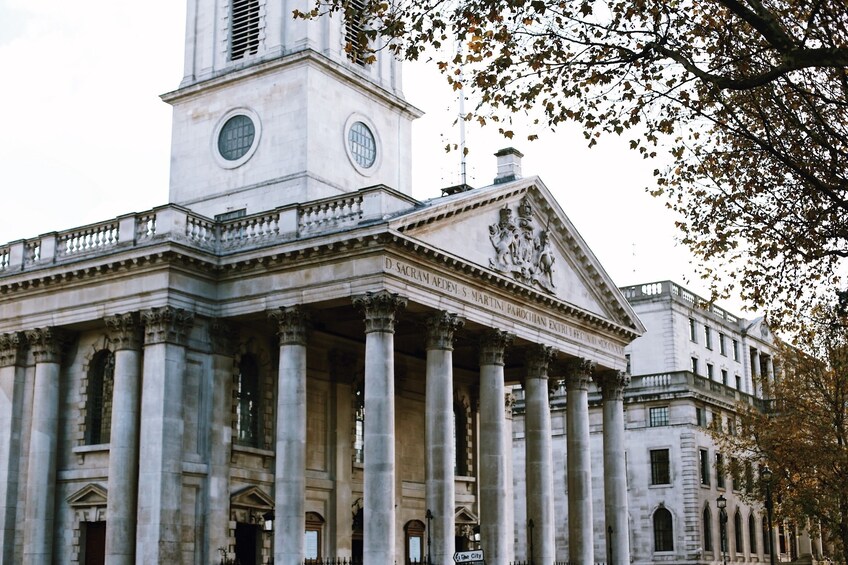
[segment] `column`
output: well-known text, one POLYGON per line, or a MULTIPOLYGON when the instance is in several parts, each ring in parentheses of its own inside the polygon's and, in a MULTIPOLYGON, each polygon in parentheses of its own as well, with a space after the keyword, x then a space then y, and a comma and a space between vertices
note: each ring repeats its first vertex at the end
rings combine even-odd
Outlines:
POLYGON ((548 380, 548 366, 553 356, 552 347, 537 345, 530 348, 527 353, 525 385, 525 423, 526 489, 526 502, 528 525, 527 532, 533 534, 528 541, 528 559, 532 562, 547 565, 555 562, 555 528, 553 483, 552 438, 550 415, 548 380), (529 526, 529 520, 533 521, 532 530, 529 526))
POLYGON ((590 438, 588 400, 588 389, 594 364, 584 360, 575 360, 568 363, 566 377, 567 403, 566 421, 567 445, 567 461, 569 560, 576 565, 590 565, 594 562, 593 547, 593 517, 592 508, 590 438))
POLYGON ((143 378, 141 398, 140 451, 136 545, 136 563, 182 563, 181 540, 181 517, 183 440, 184 424, 182 411, 184 374, 186 369, 186 349, 187 333, 193 323, 193 313, 167 306, 142 312, 145 336, 143 359, 143 378))
POLYGON ((24 335, 20 333, 0 334, 0 563, 12 563, 14 554, 19 476, 20 443, 22 434, 22 421, 24 374, 23 366, 26 359, 25 345, 26 341, 24 335))
POLYGON ((110 332, 110 340, 114 349, 114 372, 108 477, 108 502, 106 510, 106 562, 111 565, 130 565, 134 563, 137 503, 137 488, 139 457, 140 396, 141 374, 141 349, 142 327, 137 313, 128 313, 105 318, 106 325, 110 332))
POLYGON ((275 480, 274 562, 283 565, 302 565, 304 558, 305 507, 306 480, 305 473, 307 431, 307 343, 308 315, 298 306, 279 308, 268 315, 277 326, 279 341, 279 362, 276 429, 275 480))
MULTIPOLYGON (((506 523, 512 528, 507 537, 506 552, 508 562, 515 562, 515 534, 512 530, 515 526, 514 481, 514 466, 510 464, 505 469, 506 473, 507 497, 507 510, 506 523)), ((513 433, 515 397, 511 392, 505 394, 504 401, 505 429, 504 438, 505 460, 509 462, 514 461, 513 448, 513 433)))
POLYGON ((396 500, 395 441, 394 354, 394 329, 396 312, 406 306, 406 299, 384 290, 353 298, 354 305, 364 310, 366 339, 365 352, 364 493, 364 563, 371 565, 392 565, 396 560, 395 547, 396 531, 395 506, 396 500))
POLYGON ((65 340, 63 334, 57 328, 44 328, 25 332, 36 363, 27 477, 24 535, 24 562, 34 565, 50 565, 52 561, 52 546, 54 531, 54 517, 57 437, 58 433, 59 387, 61 355, 65 340))
POLYGON ((482 337, 480 345, 480 417, 479 476, 481 545, 488 565, 506 565, 509 559, 507 539, 513 536, 512 524, 506 522, 509 515, 508 507, 513 501, 507 497, 506 468, 512 463, 505 458, 505 411, 504 362, 505 348, 512 340, 511 334, 498 330, 489 330, 482 337))
POLYGON ((427 319, 426 364, 425 438, 426 452, 426 489, 427 509, 432 512, 430 553, 434 565, 450 565, 455 551, 455 484, 454 471, 456 456, 456 445, 454 439, 453 384, 452 357, 454 332, 461 328, 464 322, 454 314, 442 311, 427 319))
POLYGON ((623 389, 630 383, 630 375, 621 371, 609 371, 595 377, 596 381, 602 392, 603 402, 603 450, 606 539, 607 553, 606 560, 609 565, 630 565, 626 470, 625 463, 625 434, 623 399, 623 389))

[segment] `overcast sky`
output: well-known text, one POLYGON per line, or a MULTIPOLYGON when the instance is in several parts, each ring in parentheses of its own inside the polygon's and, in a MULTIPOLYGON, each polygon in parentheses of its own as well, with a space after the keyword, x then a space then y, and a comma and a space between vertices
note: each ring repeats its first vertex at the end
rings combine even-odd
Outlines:
MULTIPOLYGON (((158 95, 176 89, 182 76, 185 1, 181 0, 148 0, 140 4, 102 0, 71 2, 64 0, 0 0, 0 98, 4 130, 0 136, 0 192, 1 198, 0 243, 113 218, 123 213, 143 211, 167 202, 171 111, 158 95)), ((645 161, 626 147, 626 140, 609 138, 589 151, 579 129, 564 128, 556 132, 529 131, 505 141, 494 128, 468 127, 468 183, 473 186, 490 185, 495 173, 494 151, 512 145, 524 153, 523 176, 540 175, 618 286, 671 279, 705 296, 704 285, 697 279, 687 249, 675 242, 674 216, 664 209, 664 202, 645 194, 644 187, 653 185, 652 171, 659 163, 645 161), (541 135, 537 141, 526 141, 527 132, 541 135)), ((439 189, 459 182, 459 154, 444 154, 445 144, 459 139, 453 118, 457 111, 456 101, 438 73, 428 65, 405 66, 403 87, 408 100, 427 113, 414 125, 413 197, 424 199, 439 195, 439 189)), ((731 301, 723 305, 739 313, 739 302, 731 301)))

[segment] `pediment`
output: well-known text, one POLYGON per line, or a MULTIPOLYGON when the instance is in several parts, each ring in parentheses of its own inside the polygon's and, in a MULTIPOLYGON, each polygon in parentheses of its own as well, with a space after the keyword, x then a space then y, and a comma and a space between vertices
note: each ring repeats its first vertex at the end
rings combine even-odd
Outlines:
POLYGON ((619 325, 643 332, 644 328, 631 307, 549 191, 536 177, 478 189, 430 201, 422 208, 394 219, 391 226, 409 237, 526 286, 538 293, 550 296, 619 325))
POLYGON ((457 507, 455 514, 455 523, 458 525, 475 525, 478 523, 478 519, 468 508, 464 507, 457 507))
POLYGON ((230 503, 232 508, 244 508, 262 511, 274 509, 274 500, 268 495, 258 486, 251 486, 239 490, 231 494, 230 503))
POLYGON ((103 487, 97 484, 92 483, 75 492, 66 499, 69 505, 76 508, 87 507, 93 507, 106 506, 107 502, 107 490, 103 487))

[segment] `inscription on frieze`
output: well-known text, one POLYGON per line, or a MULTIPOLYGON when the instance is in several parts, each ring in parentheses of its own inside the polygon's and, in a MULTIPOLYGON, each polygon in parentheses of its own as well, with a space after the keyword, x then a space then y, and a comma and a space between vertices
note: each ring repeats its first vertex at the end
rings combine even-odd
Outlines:
POLYGON ((622 346, 599 337, 537 311, 503 299, 484 291, 473 288, 435 273, 416 265, 386 257, 384 261, 384 271, 420 285, 475 305, 489 311, 505 315, 527 327, 551 333, 571 341, 575 341, 619 355, 625 354, 622 346))

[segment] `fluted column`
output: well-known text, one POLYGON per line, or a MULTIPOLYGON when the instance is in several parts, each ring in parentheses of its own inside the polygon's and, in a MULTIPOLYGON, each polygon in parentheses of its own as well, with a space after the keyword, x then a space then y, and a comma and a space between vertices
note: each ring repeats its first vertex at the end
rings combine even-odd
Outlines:
POLYGON ((25 332, 36 362, 26 490, 26 503, 24 533, 24 563, 35 565, 48 565, 52 563, 55 505, 56 454, 58 429, 60 364, 62 351, 65 342, 64 335, 57 328, 44 328, 25 332))
POLYGON ((506 565, 509 559, 507 539, 513 535, 512 524, 507 523, 508 505, 513 502, 507 495, 508 489, 506 467, 512 463, 505 458, 505 409, 504 362, 505 348, 512 340, 511 334, 498 330, 489 330, 482 337, 480 347, 480 458, 479 476, 481 543, 488 565, 506 565))
POLYGON ((553 355, 552 347, 537 345, 528 350, 525 383, 525 441, 526 463, 526 497, 527 519, 533 520, 532 533, 532 540, 528 540, 528 547, 532 549, 532 562, 547 565, 555 562, 555 538, 552 439, 550 415, 548 380, 548 365, 553 355))
POLYGON ((145 336, 143 359, 143 377, 141 406, 139 478, 136 545, 136 563, 182 563, 181 532, 182 472, 184 423, 182 410, 183 404, 183 385, 186 367, 186 350, 187 333, 193 323, 193 313, 171 307, 160 307, 141 312, 145 336))
POLYGON ((300 306, 279 308, 268 315, 277 325, 279 341, 279 360, 276 439, 274 563, 284 565, 302 565, 304 557, 305 506, 306 481, 305 472, 306 463, 307 393, 307 343, 308 315, 300 306))
POLYGON ((463 323, 456 315, 442 311, 427 319, 426 399, 425 406, 426 483, 427 508, 432 512, 431 531, 431 555, 434 565, 450 565, 455 551, 455 484, 454 471, 456 456, 456 445, 454 440, 453 385, 452 353, 454 332, 462 327, 463 323))
POLYGON ((607 552, 606 561, 611 565, 628 565, 630 560, 627 489, 625 458, 625 436, 623 397, 623 389, 630 383, 630 375, 621 371, 609 371, 596 376, 596 382, 602 391, 603 401, 603 445, 606 540, 607 552))
POLYGON ((593 527, 589 417, 588 402, 588 389, 594 364, 584 360, 575 360, 566 365, 567 414, 567 459, 569 560, 577 565, 590 565, 594 562, 593 547, 593 527))
POLYGON ((139 449, 141 363, 141 350, 142 328, 137 312, 105 317, 105 323, 110 332, 110 340, 114 349, 114 376, 112 400, 108 481, 108 504, 106 510, 106 564, 111 565, 131 565, 134 561, 135 546, 139 449))
POLYGON ((364 562, 370 565, 392 565, 395 561, 395 537, 396 528, 395 511, 396 497, 394 365, 394 332, 396 312, 406 306, 406 299, 392 293, 381 291, 354 298, 354 305, 364 310, 366 341, 365 351, 364 494, 364 562))
POLYGON ((0 334, 0 563, 12 563, 14 554, 19 473, 20 444, 22 432, 22 421, 25 349, 26 338, 20 333, 0 334))

